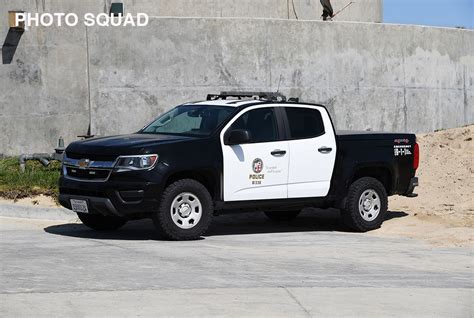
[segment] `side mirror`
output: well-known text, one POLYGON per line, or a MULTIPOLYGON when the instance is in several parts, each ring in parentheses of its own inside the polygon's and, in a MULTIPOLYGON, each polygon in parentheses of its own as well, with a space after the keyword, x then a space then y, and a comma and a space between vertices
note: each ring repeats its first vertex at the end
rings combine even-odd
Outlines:
POLYGON ((251 135, 249 131, 248 130, 240 129, 237 129, 230 131, 227 135, 225 139, 225 145, 233 145, 246 144, 251 142, 251 135))

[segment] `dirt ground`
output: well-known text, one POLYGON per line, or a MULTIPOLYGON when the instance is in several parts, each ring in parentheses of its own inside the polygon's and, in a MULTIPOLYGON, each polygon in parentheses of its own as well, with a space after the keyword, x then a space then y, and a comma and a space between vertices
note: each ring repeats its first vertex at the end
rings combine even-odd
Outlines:
POLYGON ((24 198, 16 200, 12 200, 3 198, 0 198, 0 204, 14 204, 26 206, 34 206, 46 208, 59 207, 58 205, 52 197, 47 196, 43 195, 39 195, 31 198, 24 198))
POLYGON ((414 190, 420 195, 416 198, 408 198, 396 196, 390 198, 389 205, 389 210, 400 216, 386 221, 382 228, 371 233, 378 235, 404 236, 425 239, 437 245, 474 246, 474 140, 474 125, 466 127, 446 130, 417 136, 420 147, 420 164, 417 174, 420 180, 420 186, 414 190))
MULTIPOLYGON (((420 186, 414 191, 420 195, 416 198, 391 197, 389 203, 389 218, 380 229, 373 231, 370 235, 417 238, 427 240, 430 244, 445 246, 463 246, 474 247, 474 136, 474 125, 471 126, 418 135, 418 142, 420 146, 420 165, 417 175, 420 180, 420 186)), ((52 198, 44 196, 18 200, 15 204, 42 207, 53 207, 57 206, 52 198)), ((14 203, 10 200, 0 199, 0 203, 14 203)))

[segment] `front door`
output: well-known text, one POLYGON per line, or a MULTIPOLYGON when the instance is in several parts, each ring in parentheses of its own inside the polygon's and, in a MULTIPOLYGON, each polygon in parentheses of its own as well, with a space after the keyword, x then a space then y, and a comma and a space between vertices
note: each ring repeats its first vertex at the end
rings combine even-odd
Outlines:
POLYGON ((287 199, 287 190, 289 155, 288 141, 281 141, 275 108, 266 106, 253 106, 244 110, 233 119, 223 130, 221 134, 221 140, 223 152, 223 185, 224 201, 240 201, 274 199, 287 199), (252 143, 230 146, 224 144, 224 133, 234 129, 247 129, 250 133, 252 143))

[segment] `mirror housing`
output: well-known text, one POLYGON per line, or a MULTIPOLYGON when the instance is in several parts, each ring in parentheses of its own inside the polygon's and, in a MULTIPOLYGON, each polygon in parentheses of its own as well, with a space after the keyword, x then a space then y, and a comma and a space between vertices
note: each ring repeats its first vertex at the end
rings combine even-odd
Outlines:
POLYGON ((251 135, 249 131, 244 129, 234 129, 229 132, 226 137, 223 144, 232 146, 233 145, 246 144, 251 142, 251 135))

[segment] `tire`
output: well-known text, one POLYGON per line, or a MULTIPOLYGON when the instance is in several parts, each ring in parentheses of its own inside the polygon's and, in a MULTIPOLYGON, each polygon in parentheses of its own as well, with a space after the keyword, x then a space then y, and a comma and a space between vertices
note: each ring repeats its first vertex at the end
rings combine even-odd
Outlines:
POLYGON ((199 239, 207 230, 211 223, 213 215, 213 201, 207 189, 200 183, 192 179, 183 179, 175 182, 168 186, 162 194, 158 211, 153 214, 153 221, 155 226, 162 236, 170 240, 192 240, 199 239))
POLYGON ((290 221, 294 219, 299 215, 301 211, 299 210, 295 210, 297 211, 276 211, 264 212, 267 217, 271 220, 277 222, 286 222, 290 221))
POLYGON ((388 207, 388 200, 385 188, 377 179, 369 177, 364 177, 357 180, 350 186, 346 197, 343 204, 342 214, 343 222, 351 229, 358 232, 365 232, 379 228, 385 219, 388 207))
POLYGON ((107 231, 116 230, 124 225, 128 221, 125 219, 114 216, 105 216, 97 214, 76 213, 83 224, 92 229, 99 231, 107 231))

